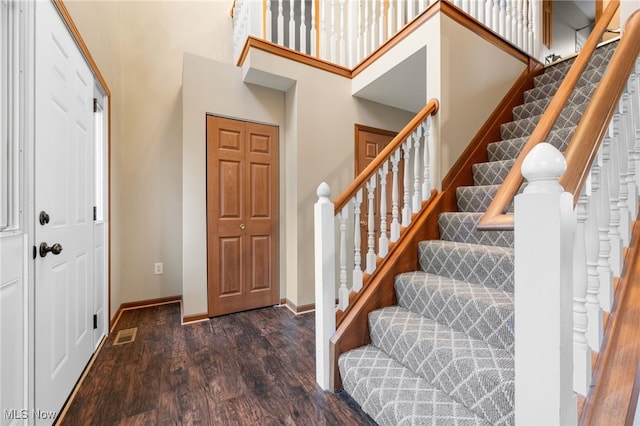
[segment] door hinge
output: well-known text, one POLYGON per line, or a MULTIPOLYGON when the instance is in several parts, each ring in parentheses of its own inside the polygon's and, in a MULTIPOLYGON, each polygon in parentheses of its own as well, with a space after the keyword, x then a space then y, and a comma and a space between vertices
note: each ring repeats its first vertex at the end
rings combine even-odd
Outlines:
POLYGON ((95 314, 93 316, 93 328, 94 330, 98 328, 98 316, 99 315, 95 314))
POLYGON ((96 113, 98 112, 98 102, 97 98, 93 98, 93 112, 96 113))
POLYGON ((93 220, 96 221, 97 219, 97 208, 95 205, 93 208, 93 220))
POLYGON ((33 259, 35 260, 37 257, 37 249, 35 245, 33 247, 33 259))

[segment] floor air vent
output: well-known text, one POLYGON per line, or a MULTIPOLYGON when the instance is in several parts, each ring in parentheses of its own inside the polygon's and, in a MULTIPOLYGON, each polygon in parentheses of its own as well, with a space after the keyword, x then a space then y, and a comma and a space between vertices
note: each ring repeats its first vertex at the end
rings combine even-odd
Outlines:
POLYGON ((137 333, 137 328, 132 328, 120 330, 117 334, 113 345, 120 345, 130 343, 134 341, 137 333))

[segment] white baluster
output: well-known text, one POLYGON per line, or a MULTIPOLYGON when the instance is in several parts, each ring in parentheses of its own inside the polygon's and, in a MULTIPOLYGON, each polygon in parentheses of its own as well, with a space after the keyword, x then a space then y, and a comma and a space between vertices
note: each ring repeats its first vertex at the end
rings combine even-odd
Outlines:
POLYGON ((512 0, 506 0, 505 9, 505 21, 504 38, 509 42, 513 43, 512 32, 512 27, 513 9, 512 11, 513 4, 512 0))
POLYGON ((506 0, 500 0, 499 7, 499 18, 498 33, 503 37, 501 38, 505 38, 506 33, 505 28, 506 30, 506 0))
POLYGON ((428 1, 426 0, 419 0, 418 3, 418 14, 420 14, 427 9, 428 1))
POLYGON ((523 26, 524 19, 523 14, 523 0, 516 0, 516 28, 517 26, 516 35, 516 44, 521 50, 525 50, 523 41, 524 39, 523 35, 524 31, 523 26))
POLYGON ((573 334, 574 356, 574 391, 586 397, 591 380, 591 354, 586 336, 588 324, 587 311, 585 307, 587 288, 587 273, 585 239, 585 223, 587 215, 587 197, 583 192, 580 196, 576 208, 577 220, 577 224, 574 242, 574 266, 573 271, 574 275, 573 288, 573 334))
POLYGON ((585 226, 586 265, 587 267, 587 291, 585 303, 588 318, 587 341, 592 351, 599 352, 603 334, 602 323, 602 310, 599 299, 599 295, 600 285, 598 267, 598 258, 600 250, 597 212, 596 205, 599 200, 597 194, 592 191, 592 193, 588 200, 587 215, 585 226))
POLYGON ((375 212, 374 208, 375 204, 376 175, 374 173, 366 184, 368 199, 368 249, 366 259, 366 269, 367 273, 371 274, 375 271, 376 267, 375 238, 375 212))
POLYGON ((420 181, 421 172, 420 159, 421 161, 420 149, 421 145, 420 138, 417 128, 412 134, 413 141, 414 147, 414 169, 413 173, 414 179, 414 192, 412 202, 412 207, 413 213, 417 213, 420 211, 422 202, 421 182, 420 181))
POLYGON ((295 23, 295 17, 294 0, 289 0, 289 34, 288 47, 295 50, 295 32, 296 28, 295 23))
POLYGON ((388 22, 387 27, 389 32, 388 33, 387 39, 392 37, 398 30, 398 26, 397 28, 398 21, 396 17, 396 9, 395 4, 397 3, 393 0, 390 0, 388 5, 387 22, 388 22))
POLYGON ((361 290, 363 282, 363 273, 361 263, 362 259, 361 258, 361 223, 360 225, 361 217, 362 193, 362 189, 357 191, 357 192, 352 201, 354 206, 354 268, 352 276, 353 278, 353 283, 352 285, 353 291, 358 292, 361 290))
POLYGON ((314 206, 314 245, 315 297, 316 312, 315 317, 315 327, 316 337, 315 341, 316 359, 316 381, 324 391, 331 388, 332 379, 331 375, 330 340, 335 331, 335 226, 334 205, 329 199, 331 192, 330 186, 324 182, 319 185, 317 190, 318 200, 314 206))
POLYGON ((493 4, 494 0, 486 0, 485 5, 484 21, 483 22, 487 28, 492 29, 494 24, 493 19, 493 4))
POLYGON ((622 241, 619 229, 620 223, 619 196, 619 191, 620 187, 619 183, 618 160, 616 149, 612 144, 612 140, 613 126, 611 125, 607 134, 603 140, 603 145, 605 148, 605 159, 609 159, 608 176, 609 190, 610 212, 609 237, 611 246, 610 264, 614 276, 620 277, 622 270, 622 241))
POLYGON ((611 243, 609 237, 610 211, 608 171, 609 164, 604 162, 604 145, 602 145, 597 160, 599 169, 598 180, 599 187, 595 198, 593 199, 597 209, 599 244, 598 268, 600 289, 599 290, 599 301, 602 308, 605 312, 610 312, 613 304, 613 275, 609 261, 611 254, 611 243))
POLYGON ((407 22, 409 22, 413 19, 415 18, 416 14, 415 8, 415 4, 414 0, 408 0, 407 3, 407 22))
POLYGON ((355 0, 353 1, 347 1, 346 23, 345 30, 345 37, 346 49, 348 61, 345 66, 353 68, 360 61, 359 54, 360 50, 359 45, 360 30, 359 21, 359 14, 360 0, 355 0))
POLYGON ((310 54, 310 52, 307 48, 307 35, 306 12, 305 8, 306 4, 306 0, 301 0, 300 30, 299 45, 301 52, 305 53, 310 54))
POLYGON ((423 122, 421 126, 422 130, 423 138, 423 166, 422 189, 422 200, 429 200, 431 193, 430 165, 429 144, 429 130, 431 119, 429 115, 423 122))
POLYGON ((617 153, 618 161, 619 183, 620 187, 619 192, 619 201, 618 203, 620 215, 620 225, 619 230, 622 241, 623 247, 629 246, 631 231, 631 219, 628 206, 629 190, 627 180, 628 156, 627 146, 623 138, 621 114, 614 114, 613 124, 614 122, 614 135, 612 149, 612 153, 617 153))
POLYGON ((340 0, 340 20, 339 43, 339 64, 343 66, 348 66, 347 59, 347 52, 345 34, 345 27, 346 29, 345 20, 345 0, 340 0))
POLYGON ((283 46, 284 46, 284 23, 283 4, 284 0, 278 0, 278 6, 277 29, 277 44, 283 46))
POLYGON ((520 0, 509 0, 511 4, 511 13, 510 17, 511 27, 511 32, 509 41, 515 46, 518 46, 518 20, 517 16, 518 12, 518 4, 520 0))
POLYGON ((372 52, 370 42, 371 41, 370 34, 370 23, 369 16, 370 14, 369 9, 370 9, 369 5, 370 1, 368 0, 364 0, 363 26, 362 34, 364 46, 363 45, 364 51, 364 55, 359 59, 361 60, 372 52))
POLYGON ((357 5, 357 21, 356 25, 357 37, 357 43, 356 47, 357 53, 356 55, 357 57, 354 63, 360 62, 365 56, 365 41, 363 37, 363 29, 364 25, 363 18, 363 0, 358 0, 357 5))
POLYGON ((339 0, 330 0, 330 21, 331 29, 329 53, 330 60, 335 63, 337 60, 337 46, 338 36, 336 28, 336 23, 335 2, 339 0))
POLYGON ((378 2, 374 0, 364 0, 371 3, 371 16, 370 20, 371 24, 370 31, 371 40, 370 42, 371 48, 371 52, 375 51, 379 45, 378 44, 378 37, 379 37, 378 33, 379 29, 377 23, 377 10, 378 2))
POLYGON ((311 19, 310 42, 310 56, 316 56, 320 53, 317 50, 317 42, 318 38, 316 24, 315 19, 316 21, 316 2, 320 0, 311 0, 311 19))
POLYGON ((272 26, 272 19, 271 0, 267 0, 266 3, 266 15, 265 19, 266 23, 265 30, 265 39, 268 41, 273 41, 272 26))
POLYGON ((400 31, 406 23, 405 19, 406 9, 406 4, 405 0, 397 0, 396 7, 397 27, 396 31, 400 31))
POLYGON ((347 228, 346 223, 348 214, 346 206, 338 214, 340 239, 339 254, 339 303, 338 308, 343 311, 345 311, 349 304, 349 292, 347 285, 346 246, 346 230, 347 228))
POLYGON ((381 46, 388 37, 387 30, 385 27, 385 6, 386 0, 380 0, 378 19, 378 38, 377 47, 381 46), (385 38, 386 34, 387 37, 385 38))
POLYGON ((387 232, 387 176, 389 171, 388 164, 390 164, 386 160, 379 170, 380 180, 380 207, 379 211, 380 215, 380 233, 378 243, 378 257, 384 258, 388 252, 389 242, 387 232))
POLYGON ((399 239, 400 233, 399 210, 399 180, 398 178, 401 150, 397 149, 391 156, 392 172, 392 220, 390 232, 390 241, 395 242, 399 239))
POLYGON ((470 8, 470 0, 462 0, 461 3, 460 8, 466 13, 468 13, 470 8))
POLYGON ((540 10, 540 2, 534 0, 529 2, 527 25, 528 23, 528 53, 534 57, 539 57, 541 46, 541 39, 539 33, 538 33, 541 27, 540 10))
POLYGON ((320 45, 319 43, 320 50, 319 54, 321 59, 329 59, 330 51, 329 49, 330 37, 327 26, 329 25, 327 21, 328 7, 327 2, 331 0, 319 0, 320 26, 319 34, 320 38, 320 45))
POLYGON ((633 108, 629 83, 626 88, 627 92, 623 93, 622 101, 624 104, 625 112, 622 116, 622 129, 621 137, 624 143, 627 154, 628 161, 626 179, 628 190, 628 206, 631 220, 635 220, 638 216, 638 188, 636 184, 636 170, 637 154, 635 150, 635 132, 633 128, 633 108))
POLYGON ((485 20, 486 0, 478 0, 477 5, 477 9, 475 17, 479 22, 484 23, 485 20))
POLYGON ((407 227, 411 222, 412 207, 411 203, 410 186, 411 185, 410 178, 411 150, 411 139, 409 136, 406 141, 402 144, 404 163, 404 170, 403 191, 404 195, 403 199, 402 220, 402 226, 407 227))
POLYGON ((495 33, 500 34, 500 0, 493 0, 492 21, 492 26, 491 28, 495 33))
POLYGON ((473 17, 477 19, 478 12, 477 12, 479 7, 482 7, 482 3, 476 0, 471 0, 469 5, 468 8, 468 14, 473 17))

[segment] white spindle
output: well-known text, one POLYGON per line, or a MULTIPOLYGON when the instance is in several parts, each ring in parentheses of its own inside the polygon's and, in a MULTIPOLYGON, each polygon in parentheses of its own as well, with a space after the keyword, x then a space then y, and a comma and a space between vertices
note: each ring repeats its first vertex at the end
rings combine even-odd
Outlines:
POLYGON ((412 134, 414 149, 414 153, 413 157, 414 161, 414 169, 413 173, 414 179, 414 191, 412 201, 412 209, 413 213, 417 213, 420 211, 422 200, 422 191, 420 179, 421 175, 420 159, 421 161, 420 149, 421 145, 420 138, 417 128, 412 134))
POLYGON ((343 65, 349 67, 354 67, 361 59, 359 55, 360 51, 359 43, 361 34, 360 33, 359 17, 360 0, 355 0, 353 1, 347 1, 347 7, 346 18, 347 22, 346 27, 346 48, 348 61, 349 62, 343 65))
POLYGON ((348 214, 346 206, 338 213, 340 241, 339 252, 339 304, 338 308, 343 311, 345 311, 349 304, 349 291, 347 287, 347 277, 346 254, 347 251, 346 246, 346 232, 347 228, 346 223, 348 214))
POLYGON ((504 38, 505 38, 506 34, 506 6, 507 8, 506 0, 500 0, 499 7, 499 11, 498 26, 497 30, 500 35, 504 38))
POLYGON ((613 120, 614 128, 612 150, 611 152, 617 154, 618 161, 619 185, 619 201, 618 201, 620 220, 619 231, 622 241, 623 247, 629 245, 631 230, 631 220, 628 203, 629 195, 629 191, 627 179, 628 157, 628 153, 627 148, 621 128, 622 124, 621 113, 616 113, 613 120))
POLYGON ((315 342, 316 358, 316 381, 323 390, 331 389, 331 375, 330 340, 335 332, 335 237, 335 226, 334 205, 329 199, 331 192, 330 186, 324 182, 319 185, 317 190, 318 200, 314 207, 314 236, 315 304, 316 308, 315 319, 316 338, 315 342))
POLYGON ((493 4, 494 0, 486 0, 485 3, 485 8, 484 19, 483 24, 484 22, 485 26, 491 29, 493 28, 493 4))
POLYGON ((295 32, 296 28, 295 21, 295 17, 294 0, 290 0, 289 5, 289 34, 288 47, 295 50, 295 32))
POLYGON ((304 53, 310 54, 310 51, 307 50, 307 35, 306 12, 305 8, 306 4, 306 0, 301 0, 301 4, 300 27, 300 34, 299 41, 300 51, 304 53))
POLYGON ((277 44, 284 46, 284 23, 283 2, 286 0, 278 0, 278 6, 277 29, 277 44))
POLYGON ((352 276, 353 278, 353 282, 352 287, 354 292, 359 292, 362 287, 363 281, 363 275, 361 263, 361 223, 360 225, 361 217, 362 193, 362 189, 357 191, 357 192, 352 201, 354 206, 354 268, 352 276))
POLYGON ((474 16, 479 22, 484 23, 485 19, 485 15, 486 1, 488 0, 478 0, 477 4, 477 8, 475 16, 474 16))
POLYGON ((403 191, 404 195, 403 199, 402 220, 402 226, 407 227, 411 222, 412 207, 411 203, 410 186, 411 185, 410 178, 411 150, 411 141, 409 136, 402 146, 404 162, 404 170, 403 191))
POLYGON ((599 300, 599 293, 600 287, 598 267, 599 243, 599 236, 596 203, 599 201, 596 193, 593 192, 588 201, 587 216, 585 226, 585 240, 587 275, 587 290, 585 304, 588 319, 587 338, 589 346, 592 351, 599 352, 602 339, 602 309, 599 300))
POLYGON ((527 22, 528 26, 527 39, 528 37, 528 53, 534 57, 539 57, 541 46, 541 40, 537 32, 540 27, 541 29, 540 2, 535 0, 533 1, 529 1, 528 16, 527 22))
POLYGON ((310 42, 310 55, 316 56, 320 53, 317 50, 317 42, 318 38, 317 34, 318 28, 316 28, 316 5, 318 0, 311 0, 311 19, 310 42))
POLYGON ((265 39, 268 41, 273 41, 272 26, 272 19, 271 0, 267 0, 266 3, 266 14, 265 21, 266 19, 265 35, 265 39))
POLYGON ((513 42, 512 33, 512 29, 513 9, 512 11, 513 5, 513 0, 506 0, 505 11, 505 24, 504 35, 506 41, 513 42))
POLYGON ((523 24, 524 20, 523 15, 523 0, 516 0, 516 44, 520 49, 525 50, 523 40, 524 40, 523 33, 524 33, 523 24))
POLYGON ((395 34, 398 29, 398 21, 396 17, 396 2, 393 0, 389 1, 387 18, 389 33, 387 37, 388 39, 395 34))
POLYGON ((379 4, 378 23, 378 36, 377 47, 380 47, 384 42, 386 40, 385 36, 389 36, 386 34, 387 30, 385 27, 385 4, 387 0, 379 0, 379 4))
POLYGON ((377 23, 377 10, 378 2, 374 0, 365 0, 371 3, 370 32, 371 39, 370 43, 371 47, 371 52, 375 51, 378 46, 378 37, 379 37, 378 33, 379 29, 377 23))
POLYGON ((405 0, 397 0, 396 7, 397 27, 397 31, 400 31, 405 24, 406 4, 405 0))
POLYGON ((416 15, 415 7, 415 3, 414 0, 408 0, 407 3, 407 22, 410 22, 416 15))
POLYGON ((368 216, 367 220, 368 230, 368 249, 366 259, 366 269, 367 273, 371 274, 375 271, 376 265, 375 240, 375 200, 376 176, 374 173, 366 184, 368 199, 368 216))
POLYGON ((380 180, 380 198, 379 202, 380 206, 379 210, 380 218, 380 227, 378 245, 378 255, 382 258, 386 256, 388 252, 389 242, 387 232, 387 176, 389 171, 388 166, 388 161, 385 161, 379 170, 380 180))
POLYGON ((599 244, 598 268, 600 289, 599 290, 599 299, 600 305, 604 311, 610 312, 613 304, 613 275, 609 260, 611 253, 611 245, 609 237, 610 211, 608 172, 609 164, 604 162, 604 144, 600 150, 597 160, 599 169, 598 180, 598 189, 594 203, 597 209, 599 244))
POLYGON ((428 3, 428 1, 426 0, 419 0, 418 3, 418 12, 419 14, 426 10, 428 3))
POLYGON ((460 6, 463 11, 467 13, 469 12, 470 8, 470 0, 462 0, 460 6))
POLYGON ((423 137, 423 167, 422 190, 422 200, 428 200, 430 196, 431 188, 430 169, 429 165, 430 161, 430 157, 429 153, 430 149, 429 138, 430 117, 427 117, 421 125, 423 137))
POLYGON ((346 20, 345 11, 345 0, 340 0, 340 16, 339 45, 339 64, 347 67, 347 51, 345 35, 345 24, 346 20))
POLYGON ((591 354, 586 336, 588 322, 587 311, 585 307, 587 288, 587 273, 585 239, 585 223, 587 215, 587 196, 583 192, 580 196, 576 207, 577 225, 574 239, 573 282, 573 322, 574 374, 574 391, 582 395, 587 395, 591 379, 591 354))
POLYGON ((337 47, 338 36, 336 28, 336 23, 335 2, 339 0, 330 0, 330 22, 331 30, 329 52, 330 61, 336 63, 337 57, 336 51, 337 47))
POLYGON ((491 29, 495 32, 499 34, 500 34, 500 0, 493 0, 493 5, 491 22, 492 24, 491 29))
POLYGON ((399 210, 399 180, 398 178, 401 150, 397 149, 391 156, 392 172, 392 221, 390 229, 390 241, 395 242, 399 239, 400 233, 399 210))
POLYGON ((372 51, 370 41, 371 43, 370 32, 370 11, 369 0, 364 0, 363 19, 363 29, 362 33, 364 54, 360 59, 360 60, 365 57, 369 55, 372 51))
POLYGON ((630 214, 630 219, 635 220, 638 215, 638 188, 636 184, 636 164, 635 137, 635 131, 633 128, 633 108, 629 83, 626 88, 627 92, 623 94, 622 101, 624 104, 625 111, 621 118, 622 120, 621 125, 622 137, 624 144, 624 149, 626 150, 628 159, 626 179, 628 190, 628 207, 630 214))
POLYGON ((608 172, 610 211, 609 237, 611 246, 610 263, 613 275, 619 277, 622 270, 622 241, 619 229, 620 223, 619 196, 619 187, 618 156, 612 140, 613 126, 610 126, 606 136, 603 140, 603 145, 605 148, 605 160, 608 156, 609 163, 608 172))

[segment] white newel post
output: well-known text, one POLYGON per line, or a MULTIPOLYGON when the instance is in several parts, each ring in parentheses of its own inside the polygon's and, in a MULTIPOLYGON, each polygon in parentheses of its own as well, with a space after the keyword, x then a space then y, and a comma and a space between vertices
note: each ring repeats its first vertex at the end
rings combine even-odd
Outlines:
POLYGON ((335 332, 335 226, 334 205, 329 199, 331 192, 329 185, 323 181, 317 189, 318 200, 314 207, 314 234, 315 256, 315 297, 316 311, 315 315, 316 337, 316 381, 323 390, 330 390, 330 338, 335 332))
POLYGON ((530 152, 522 166, 522 173, 529 183, 524 192, 515 198, 515 384, 515 423, 519 425, 557 424, 568 425, 577 423, 577 406, 573 391, 572 334, 572 286, 573 240, 576 224, 572 195, 563 191, 557 180, 565 171, 566 163, 562 154, 550 144, 540 143, 530 152))

